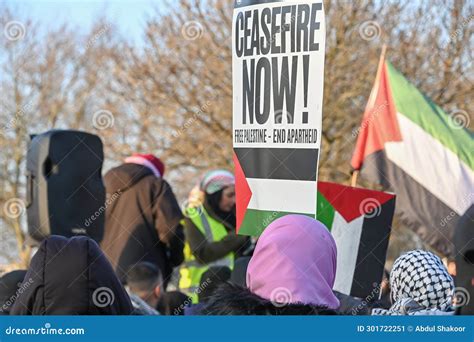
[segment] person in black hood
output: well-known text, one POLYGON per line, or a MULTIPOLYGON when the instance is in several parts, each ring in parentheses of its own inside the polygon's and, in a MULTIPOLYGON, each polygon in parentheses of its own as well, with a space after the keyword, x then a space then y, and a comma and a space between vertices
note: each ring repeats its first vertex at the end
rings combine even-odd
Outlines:
MULTIPOLYGON (((0 279, 0 315, 8 315, 11 307, 16 299, 20 293, 24 291, 24 287, 21 286, 24 280, 26 274, 26 270, 17 270, 4 274, 0 279)), ((26 282, 26 287, 28 286, 29 282, 26 282)))
POLYGON ((126 292, 113 270, 110 264, 94 240, 86 237, 74 237, 69 239, 59 236, 51 236, 43 241, 33 259, 25 277, 31 283, 17 298, 11 310, 9 315, 128 315, 132 313, 132 305, 126 292))
POLYGON ((127 271, 140 262, 150 262, 159 268, 163 277, 163 289, 165 290, 174 268, 183 262, 184 233, 180 223, 182 216, 181 210, 170 186, 163 178, 164 170, 164 164, 154 155, 135 154, 125 159, 125 163, 109 171, 104 177, 108 199, 107 201, 104 238, 101 242, 101 247, 111 262, 121 281, 125 284, 127 271))

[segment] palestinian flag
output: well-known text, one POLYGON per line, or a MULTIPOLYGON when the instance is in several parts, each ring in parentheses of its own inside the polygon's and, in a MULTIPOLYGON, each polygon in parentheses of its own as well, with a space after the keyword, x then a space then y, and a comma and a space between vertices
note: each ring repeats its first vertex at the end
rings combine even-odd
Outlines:
MULTIPOLYGON (((402 221, 413 229, 424 241, 443 254, 452 256, 454 247, 451 241, 455 225, 459 218, 474 201, 474 135, 447 114, 422 93, 388 62, 382 61, 364 114, 351 164, 355 170, 360 170, 364 177, 396 193, 398 198, 397 211, 401 216, 402 221)), ((469 120, 466 113, 465 121, 469 120)))
POLYGON ((259 236, 272 221, 286 214, 301 214, 315 217, 316 205, 316 189, 318 149, 304 148, 234 148, 234 160, 236 184, 236 207, 237 233, 244 235, 259 236))
POLYGON ((388 193, 351 187, 320 181, 318 185, 317 219, 325 224, 331 232, 336 242, 337 248, 337 270, 334 289, 345 294, 363 298, 373 293, 374 288, 378 286, 382 280, 388 244, 395 207, 395 194, 388 193))

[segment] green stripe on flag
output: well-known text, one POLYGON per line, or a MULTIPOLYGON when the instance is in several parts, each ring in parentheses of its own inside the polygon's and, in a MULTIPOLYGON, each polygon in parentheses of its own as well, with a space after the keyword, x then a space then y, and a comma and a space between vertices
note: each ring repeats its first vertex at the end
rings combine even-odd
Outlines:
POLYGON ((306 215, 314 218, 313 214, 296 213, 276 211, 257 210, 248 208, 245 214, 245 217, 243 221, 239 230, 239 234, 242 235, 259 236, 270 223, 279 218, 285 215, 292 214, 302 215, 306 215))
POLYGON ((469 167, 474 170, 474 133, 464 128, 454 128, 452 120, 445 112, 422 93, 412 84, 388 61, 387 66, 392 94, 398 112, 411 120, 436 139, 443 145, 454 153, 469 167))
POLYGON ((335 213, 335 211, 333 207, 319 191, 318 190, 317 197, 317 219, 321 222, 331 231, 334 219, 335 213))
MULTIPOLYGON (((268 225, 275 220, 285 215, 292 214, 306 215, 313 218, 314 216, 311 214, 297 213, 277 211, 259 210, 247 208, 244 220, 238 233, 242 235, 260 236, 261 234, 268 225)), ((332 228, 335 215, 335 211, 333 207, 319 191, 317 194, 317 219, 321 221, 330 231, 332 228)))

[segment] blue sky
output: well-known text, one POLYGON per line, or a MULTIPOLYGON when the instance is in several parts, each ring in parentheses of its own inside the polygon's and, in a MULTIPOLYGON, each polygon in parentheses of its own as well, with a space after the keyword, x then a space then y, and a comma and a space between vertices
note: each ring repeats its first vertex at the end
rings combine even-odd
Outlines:
POLYGON ((127 39, 131 39, 137 42, 140 41, 146 19, 156 13, 156 9, 160 9, 165 1, 159 0, 48 0, 0 0, 0 8, 6 6, 14 12, 22 17, 18 20, 29 18, 42 24, 41 27, 48 28, 58 26, 65 22, 70 24, 77 29, 87 31, 91 26, 95 19, 99 17, 105 16, 119 27, 120 31, 125 35, 127 39))

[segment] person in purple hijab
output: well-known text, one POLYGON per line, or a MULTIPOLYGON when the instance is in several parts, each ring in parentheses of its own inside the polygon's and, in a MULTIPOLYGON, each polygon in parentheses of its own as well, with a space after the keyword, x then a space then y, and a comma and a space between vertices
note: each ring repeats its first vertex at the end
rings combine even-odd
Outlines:
POLYGON ((304 215, 287 215, 272 222, 265 230, 258 240, 256 248, 248 266, 246 278, 247 289, 228 283, 216 290, 213 297, 202 311, 205 315, 320 315, 335 314, 340 304, 332 289, 335 281, 337 253, 335 241, 325 226, 320 222, 304 215))

